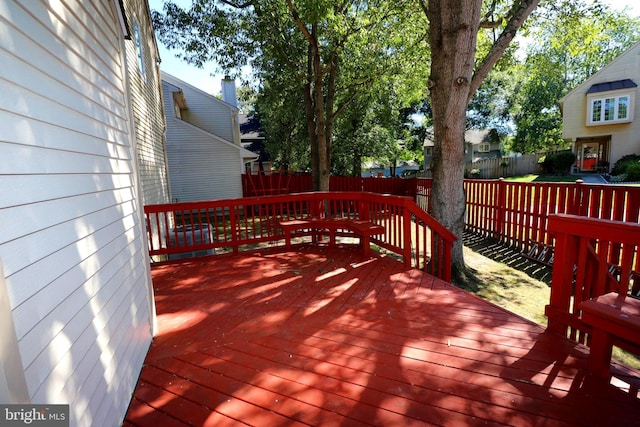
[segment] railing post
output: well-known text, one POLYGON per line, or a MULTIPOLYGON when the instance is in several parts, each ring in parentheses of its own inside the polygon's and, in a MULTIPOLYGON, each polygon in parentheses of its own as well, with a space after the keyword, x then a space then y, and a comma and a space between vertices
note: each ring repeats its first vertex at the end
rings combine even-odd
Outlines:
POLYGON ((370 206, 370 202, 368 198, 369 197, 365 197, 365 193, 360 192, 358 199, 359 199, 358 204, 358 219, 365 221, 368 221, 370 216, 369 214, 370 206))
POLYGON ((559 221, 552 216, 549 220, 550 224, 549 228, 554 228, 555 234, 554 267, 552 271, 552 277, 550 299, 550 303, 546 311, 548 319, 548 330, 552 332, 566 337, 568 325, 566 321, 562 320, 564 316, 570 312, 570 306, 572 290, 572 286, 574 270, 568 266, 573 266, 577 258, 577 250, 575 238, 564 232, 555 231, 560 226, 550 223, 559 221))
POLYGON ((406 201, 403 205, 403 260, 405 268, 411 268, 412 266, 411 234, 412 224, 410 211, 406 205, 406 201))
POLYGON ((236 206, 230 206, 229 211, 230 221, 231 233, 231 237, 233 252, 234 254, 238 254, 239 251, 237 242, 238 240, 238 232, 239 232, 236 221, 236 206))

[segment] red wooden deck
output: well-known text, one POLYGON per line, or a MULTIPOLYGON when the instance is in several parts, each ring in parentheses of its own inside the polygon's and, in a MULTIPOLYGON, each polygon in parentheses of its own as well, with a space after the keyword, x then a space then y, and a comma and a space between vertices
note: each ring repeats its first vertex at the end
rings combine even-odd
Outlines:
POLYGON ((540 327, 418 270, 406 270, 400 262, 377 253, 369 260, 353 249, 299 246, 288 252, 260 252, 218 256, 153 267, 159 330, 149 352, 124 423, 138 426, 209 425, 213 426, 346 425, 408 426, 412 425, 619 426, 640 425, 640 396, 625 374, 634 373, 620 365, 614 365, 612 382, 595 380, 586 374, 587 349, 546 332, 540 327))

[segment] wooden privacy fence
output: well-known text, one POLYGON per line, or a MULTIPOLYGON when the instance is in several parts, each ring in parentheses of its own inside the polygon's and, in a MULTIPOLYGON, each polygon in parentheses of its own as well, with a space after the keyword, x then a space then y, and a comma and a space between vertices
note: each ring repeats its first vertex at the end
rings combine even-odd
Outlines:
MULTIPOLYGON (((249 173, 242 175, 243 195, 246 197, 307 192, 313 191, 311 174, 296 173, 292 171, 274 170, 249 173)), ((390 178, 358 177, 350 177, 330 176, 330 191, 344 191, 367 192, 415 197, 417 180, 413 178, 405 179, 396 177, 390 178)))
POLYGON ((181 254, 190 257, 201 251, 205 254, 212 254, 224 247, 235 252, 254 248, 258 243, 284 244, 285 236, 279 222, 289 220, 315 218, 347 218, 369 221, 384 227, 384 234, 371 236, 371 242, 401 256, 406 266, 418 268, 446 281, 451 280, 451 248, 456 237, 428 214, 418 207, 411 198, 362 192, 310 192, 304 193, 235 199, 180 203, 145 206, 149 250, 150 256, 175 256, 181 254))
MULTIPOLYGON (((553 260, 553 240, 548 228, 548 217, 553 214, 572 214, 592 218, 638 223, 640 212, 640 187, 609 185, 597 185, 585 184, 579 180, 574 183, 527 183, 511 182, 502 180, 465 180, 464 185, 466 196, 466 229, 481 236, 494 238, 544 263, 551 264, 553 260)), ((431 180, 418 179, 416 203, 429 212, 431 201, 431 180)))
POLYGON ((536 174, 539 170, 538 160, 545 154, 527 154, 519 157, 499 158, 479 160, 475 162, 465 164, 465 170, 466 176, 474 178, 489 179, 496 179, 503 177, 520 176, 530 174, 536 174))

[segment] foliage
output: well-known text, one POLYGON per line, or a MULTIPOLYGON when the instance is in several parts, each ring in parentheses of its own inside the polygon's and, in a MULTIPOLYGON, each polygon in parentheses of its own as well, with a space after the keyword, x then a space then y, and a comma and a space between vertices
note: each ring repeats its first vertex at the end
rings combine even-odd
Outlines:
POLYGON ((562 175, 568 175, 571 167, 576 161, 576 156, 573 152, 567 151, 563 151, 546 155, 544 159, 541 163, 544 173, 548 174, 552 173, 562 175))
POLYGON ((411 0, 381 0, 374 2, 359 0, 346 3, 336 0, 256 0, 246 3, 230 0, 220 2, 200 0, 194 2, 191 8, 184 10, 172 3, 166 3, 164 13, 153 12, 159 40, 169 47, 182 49, 183 59, 200 66, 207 60, 217 61, 222 69, 231 73, 249 62, 259 85, 260 116, 271 148, 278 149, 274 156, 284 163, 291 162, 290 153, 310 155, 309 163, 314 177, 314 188, 327 187, 337 121, 357 98, 385 89, 391 106, 397 109, 424 97, 424 86, 416 83, 428 67, 424 19, 415 16, 416 3, 411 0), (305 133, 308 150, 300 147, 300 137, 305 133))
POLYGON ((621 157, 614 165, 611 171, 611 175, 615 176, 623 174, 628 173, 628 169, 630 165, 637 164, 640 160, 640 154, 629 154, 621 157))
POLYGON ((629 164, 626 168, 626 172, 625 170, 627 182, 628 181, 633 182, 640 181, 640 161, 636 161, 636 162, 629 164))
POLYGON ((525 153, 565 148, 567 144, 561 137, 562 116, 557 102, 574 87, 603 67, 640 37, 640 22, 622 13, 613 11, 598 3, 588 3, 581 0, 565 0, 561 2, 547 2, 534 13, 527 28, 528 39, 537 41, 527 45, 525 61, 513 68, 518 87, 510 103, 513 120, 517 130, 511 147, 513 151, 525 153))

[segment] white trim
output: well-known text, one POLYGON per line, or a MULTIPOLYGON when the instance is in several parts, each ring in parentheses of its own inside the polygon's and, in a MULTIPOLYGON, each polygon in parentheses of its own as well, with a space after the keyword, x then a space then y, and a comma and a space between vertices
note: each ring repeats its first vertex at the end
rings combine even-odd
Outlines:
POLYGON ((490 143, 480 143, 476 146, 478 147, 477 152, 483 153, 487 153, 491 151, 491 147, 490 143))
POLYGON ((593 126, 608 125, 622 123, 628 123, 632 121, 634 112, 635 96, 635 90, 624 90, 612 91, 592 93, 587 95, 587 109, 586 126, 593 126), (605 114, 605 106, 606 101, 606 100, 614 99, 614 118, 606 121, 605 114), (618 118, 620 102, 620 98, 628 97, 627 110, 627 117, 620 119, 618 118), (594 104, 599 101, 601 102, 600 120, 593 121, 594 104))

